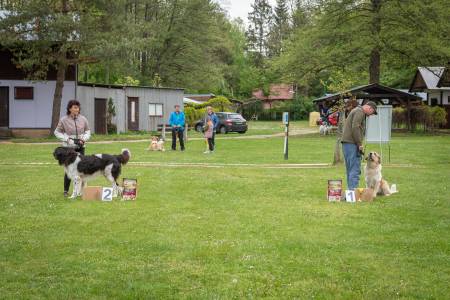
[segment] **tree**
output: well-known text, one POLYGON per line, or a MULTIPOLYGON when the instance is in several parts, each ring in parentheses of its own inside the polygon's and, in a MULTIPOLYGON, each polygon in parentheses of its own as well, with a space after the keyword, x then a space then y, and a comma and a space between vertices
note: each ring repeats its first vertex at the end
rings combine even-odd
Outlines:
POLYGON ((444 65, 450 55, 450 25, 447 21, 450 17, 450 2, 442 0, 425 1, 413 0, 409 1, 393 0, 363 0, 359 1, 341 0, 324 0, 313 9, 306 11, 310 14, 307 19, 313 20, 295 32, 293 37, 286 46, 280 58, 276 59, 275 64, 278 70, 283 70, 284 76, 307 86, 317 77, 326 77, 335 71, 341 71, 352 74, 359 74, 359 78, 354 84, 366 84, 370 82, 379 82, 384 84, 407 87, 415 68, 419 65, 444 65))
POLYGON ((278 56, 282 51, 282 46, 283 42, 287 39, 290 32, 289 16, 287 4, 287 0, 277 0, 275 9, 274 10, 274 21, 271 28, 268 44, 269 44, 269 52, 270 56, 278 56))
POLYGON ((256 52, 259 56, 263 57, 268 54, 268 41, 272 19, 273 14, 272 9, 270 5, 267 0, 255 0, 254 4, 252 4, 252 11, 248 14, 249 26, 247 33, 247 38, 249 45, 249 49, 256 52))
POLYGON ((48 71, 53 67, 57 71, 56 85, 54 93, 52 113, 51 130, 55 129, 59 120, 62 94, 66 70, 68 66, 83 62, 92 61, 92 58, 79 56, 80 51, 96 39, 90 37, 97 27, 100 15, 98 8, 93 6, 90 1, 59 0, 55 1, 36 0, 32 1, 7 1, 5 6, 6 14, 0 20, 0 31, 2 35, 2 45, 10 49, 15 53, 17 65, 29 74, 30 79, 44 79, 48 71))
POLYGON ((95 66, 84 67, 84 71, 88 70, 90 80, 103 81, 110 77, 114 80, 128 76, 138 79, 142 85, 175 86, 181 86, 190 91, 201 92, 209 92, 219 89, 224 81, 224 71, 231 62, 231 51, 232 45, 229 33, 230 24, 224 13, 217 4, 209 0, 169 0, 165 1, 155 0, 146 0, 128 1, 111 1, 109 14, 122 25, 118 28, 113 24, 114 31, 118 35, 110 38, 115 41, 110 45, 102 45, 95 50, 95 55, 101 56, 101 63, 95 66), (105 76, 106 70, 114 70, 109 76, 105 76))

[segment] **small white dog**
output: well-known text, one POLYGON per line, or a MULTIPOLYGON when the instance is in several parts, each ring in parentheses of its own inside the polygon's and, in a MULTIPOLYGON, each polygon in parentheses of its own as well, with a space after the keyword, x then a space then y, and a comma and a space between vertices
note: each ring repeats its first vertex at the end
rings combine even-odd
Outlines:
POLYGON ((373 189, 373 197, 376 197, 378 195, 383 195, 388 196, 392 194, 387 181, 383 179, 381 172, 382 167, 381 164, 381 159, 380 155, 376 152, 370 152, 366 158, 367 162, 365 169, 365 176, 366 188, 370 188, 373 189))
POLYGON ((164 140, 155 136, 153 136, 151 140, 151 142, 149 146, 148 150, 157 151, 165 151, 164 144, 164 140))
POLYGON ((332 129, 331 130, 331 126, 327 125, 322 125, 324 124, 320 125, 319 130, 320 135, 326 135, 330 134, 332 129))

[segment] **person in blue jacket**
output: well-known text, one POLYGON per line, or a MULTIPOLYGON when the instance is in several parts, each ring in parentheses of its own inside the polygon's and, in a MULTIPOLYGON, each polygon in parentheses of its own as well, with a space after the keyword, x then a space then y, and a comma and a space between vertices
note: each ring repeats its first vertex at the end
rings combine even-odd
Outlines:
POLYGON ((170 114, 169 123, 169 124, 172 128, 172 150, 176 150, 176 136, 178 135, 181 151, 184 151, 185 149, 183 137, 184 136, 185 118, 184 112, 180 111, 180 105, 176 104, 174 107, 175 111, 170 114))
POLYGON ((215 135, 217 128, 217 127, 219 124, 219 120, 217 116, 214 112, 213 108, 211 106, 207 106, 207 115, 205 119, 205 124, 208 118, 213 122, 213 123, 212 144, 213 148, 212 152, 215 148, 215 135))

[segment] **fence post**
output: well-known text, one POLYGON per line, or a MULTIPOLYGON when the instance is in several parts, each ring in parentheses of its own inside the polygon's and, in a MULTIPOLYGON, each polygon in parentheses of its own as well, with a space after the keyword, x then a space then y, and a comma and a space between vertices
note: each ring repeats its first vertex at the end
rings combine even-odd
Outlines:
POLYGON ((162 137, 165 142, 166 140, 166 124, 163 123, 162 128, 162 137))

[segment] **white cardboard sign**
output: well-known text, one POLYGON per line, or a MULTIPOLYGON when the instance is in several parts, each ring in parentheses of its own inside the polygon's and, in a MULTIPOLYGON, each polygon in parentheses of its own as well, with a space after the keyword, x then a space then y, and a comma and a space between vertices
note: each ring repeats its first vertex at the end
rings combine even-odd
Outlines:
POLYGON ((113 199, 113 188, 109 187, 103 187, 102 192, 102 196, 101 200, 104 201, 112 201, 113 199))
POLYGON ((356 198, 355 191, 353 190, 346 190, 345 193, 346 198, 346 202, 356 202, 356 198))

